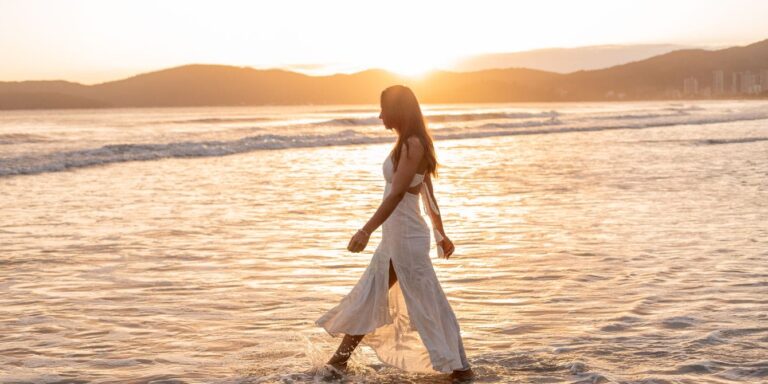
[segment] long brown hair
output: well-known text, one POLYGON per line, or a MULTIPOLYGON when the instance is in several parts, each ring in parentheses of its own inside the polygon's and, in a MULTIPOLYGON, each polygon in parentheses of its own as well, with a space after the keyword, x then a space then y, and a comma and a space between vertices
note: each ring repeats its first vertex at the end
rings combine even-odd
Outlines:
POLYGON ((394 124, 399 130, 398 138, 391 153, 394 166, 394 170, 396 170, 402 148, 404 144, 408 152, 408 143, 407 139, 412 136, 416 136, 424 147, 428 163, 427 171, 424 173, 429 173, 436 177, 438 176, 437 168, 438 164, 432 138, 423 115, 418 101, 415 95, 411 89, 402 85, 393 85, 382 91, 380 99, 382 109, 391 117, 394 124))

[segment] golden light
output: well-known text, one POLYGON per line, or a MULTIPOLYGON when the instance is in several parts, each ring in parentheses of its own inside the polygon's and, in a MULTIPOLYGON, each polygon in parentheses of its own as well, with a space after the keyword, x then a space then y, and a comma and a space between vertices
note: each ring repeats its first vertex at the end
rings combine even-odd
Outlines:
POLYGON ((448 68, 448 58, 491 53, 505 53, 552 47, 573 47, 590 45, 667 43, 732 45, 750 43, 765 37, 762 16, 768 8, 768 1, 754 0, 745 7, 726 6, 704 7, 694 23, 681 23, 680 15, 686 15, 700 3, 695 0, 628 2, 593 0, 549 2, 517 1, 452 2, 392 0, 384 4, 362 1, 262 1, 234 0, 219 4, 178 0, 117 2, 94 0, 46 1, 0 1, 0 52, 5 53, 0 71, 0 80, 61 79, 94 83, 190 63, 231 65, 264 68, 297 66, 298 71, 329 74, 380 68, 408 76, 422 76, 430 70, 448 68), (654 20, 654 28, 648 29, 648 20, 654 20))
POLYGON ((382 65, 384 69, 388 70, 397 74, 409 77, 420 77, 424 75, 428 72, 437 69, 430 63, 415 61, 402 60, 402 62, 395 62, 382 65))
POLYGON ((420 51, 418 52, 411 52, 393 53, 383 57, 377 57, 369 62, 368 67, 380 68, 407 77, 422 77, 430 72, 450 67, 456 59, 454 56, 449 56, 446 54, 438 54, 434 52, 426 52, 420 51))

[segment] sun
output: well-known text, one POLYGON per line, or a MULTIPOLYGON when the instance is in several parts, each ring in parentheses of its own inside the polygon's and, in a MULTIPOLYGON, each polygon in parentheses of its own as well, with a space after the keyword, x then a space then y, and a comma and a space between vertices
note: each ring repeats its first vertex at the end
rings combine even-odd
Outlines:
POLYGON ((439 69, 440 65, 437 60, 433 60, 419 55, 410 55, 394 56, 391 57, 381 58, 375 62, 372 66, 381 68, 399 75, 407 77, 422 77, 431 72, 439 69))
POLYGON ((416 61, 412 62, 392 63, 382 66, 386 69, 397 74, 408 77, 422 77, 428 73, 435 70, 435 66, 428 63, 424 63, 416 61))

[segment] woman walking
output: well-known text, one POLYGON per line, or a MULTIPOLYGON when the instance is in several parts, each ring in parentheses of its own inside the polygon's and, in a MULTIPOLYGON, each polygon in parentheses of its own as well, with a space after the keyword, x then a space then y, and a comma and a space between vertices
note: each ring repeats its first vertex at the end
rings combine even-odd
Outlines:
POLYGON ((331 377, 340 378, 346 371, 348 358, 361 341, 372 348, 382 362, 410 372, 436 372, 449 373, 452 379, 467 380, 474 376, 465 354, 457 319, 440 285, 430 259, 430 231, 419 207, 419 195, 431 219, 439 257, 449 258, 454 250, 454 245, 444 232, 441 217, 432 190, 431 175, 437 176, 437 161, 432 139, 428 132, 418 101, 409 87, 395 85, 384 90, 380 97, 381 112, 379 116, 387 129, 394 130, 398 137, 393 149, 384 161, 382 169, 386 184, 381 204, 371 218, 350 240, 347 249, 352 252, 361 252, 368 243, 371 233, 382 226, 382 238, 373 255, 371 262, 357 283, 338 305, 319 318, 315 323, 333 336, 344 334, 342 342, 325 367, 331 377))

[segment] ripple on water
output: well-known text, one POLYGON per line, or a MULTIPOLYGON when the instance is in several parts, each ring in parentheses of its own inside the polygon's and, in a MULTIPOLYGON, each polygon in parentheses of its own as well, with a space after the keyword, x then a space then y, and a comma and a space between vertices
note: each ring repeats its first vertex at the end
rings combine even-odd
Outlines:
POLYGON ((666 319, 662 320, 662 327, 669 329, 682 329, 689 328, 695 326, 698 322, 698 320, 692 317, 686 316, 676 316, 678 317, 673 317, 666 319))
MULTIPOLYGON (((751 140, 768 136, 766 120, 747 122, 553 134, 533 134, 435 142, 444 167, 434 187, 447 231, 457 245, 457 258, 432 261, 460 321, 469 358, 484 383, 641 383, 768 382, 767 241, 764 218, 768 216, 766 181, 768 140, 751 140), (719 140, 727 145, 688 145, 703 140, 719 140)), ((115 382, 196 382, 259 383, 319 382, 308 370, 325 362, 340 342, 318 331, 311 321, 339 301, 363 273, 381 233, 377 231, 364 253, 351 254, 344 249, 350 236, 379 204, 383 185, 380 167, 392 144, 383 140, 371 144, 256 151, 231 156, 120 163, 61 172, 4 178, 0 203, 0 271, 0 382, 91 382, 107 377, 115 382), (71 376, 48 374, 66 368, 71 376), (312 343, 296 335, 312 335, 312 343)), ((368 349, 356 354, 354 383, 446 383, 443 375, 410 375, 380 364, 368 349)), ((669 107, 668 102, 559 105, 563 119, 595 111, 635 115, 669 107)), ((706 110, 764 108, 768 103, 719 101, 701 104, 706 110)), ((114 118, 137 111, 80 112, 76 115, 103 114, 101 122, 87 127, 96 134, 114 118)), ((200 114, 200 110, 141 110, 141 115, 200 114)), ((58 141, 18 144, 21 149, 37 145, 71 145, 58 141)), ((231 110, 204 109, 205 115, 227 115, 231 110)), ((135 135, 134 131, 110 130, 108 134, 135 135)))

